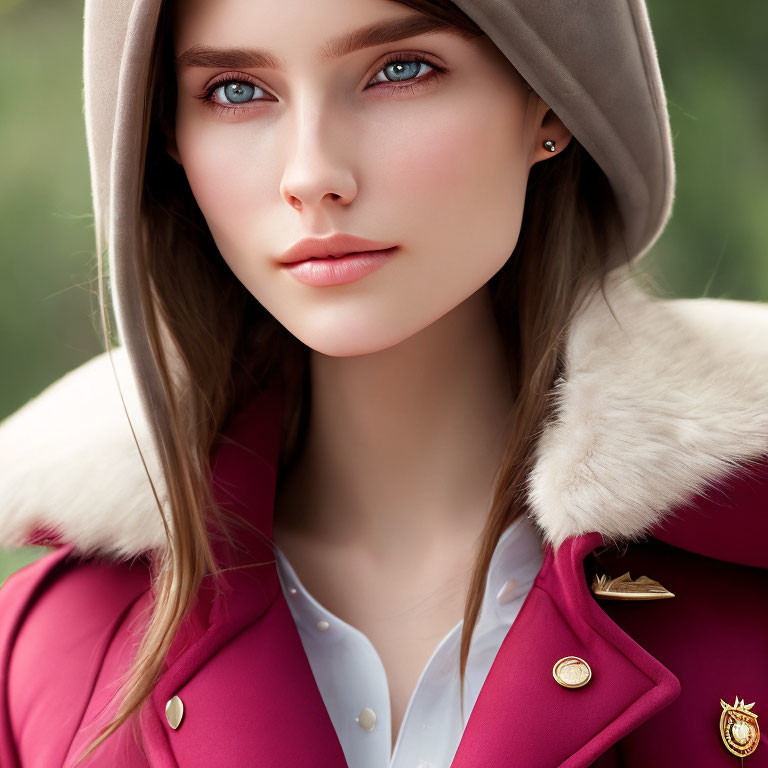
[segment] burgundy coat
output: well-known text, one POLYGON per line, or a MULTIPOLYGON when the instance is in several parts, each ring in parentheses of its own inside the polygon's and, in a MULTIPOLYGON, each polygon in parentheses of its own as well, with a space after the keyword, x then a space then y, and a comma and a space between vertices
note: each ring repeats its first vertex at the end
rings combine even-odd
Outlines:
MULTIPOLYGON (((677 522, 621 553, 593 532, 567 539, 555 553, 550 545, 534 585, 501 647, 468 722, 453 764, 457 768, 525 766, 660 768, 736 766, 738 759, 726 751, 719 736, 720 699, 768 705, 768 557, 763 534, 768 485, 768 462, 737 474, 715 499, 696 498, 679 510, 677 522), (589 587, 594 571, 616 576, 627 570, 635 577, 646 573, 675 594, 673 599, 634 601, 596 599, 589 587), (554 662, 571 654, 585 659, 592 667, 593 679, 583 688, 566 689, 551 675, 554 662), (723 527, 739 527, 739 540, 722 536, 723 527)), ((166 669, 142 718, 146 757, 124 727, 93 754, 91 765, 150 766, 158 768, 207 766, 345 766, 344 758, 280 587, 274 562, 262 568, 229 572, 227 598, 204 601, 173 646, 166 669), (184 719, 177 731, 168 726, 164 704, 176 694, 184 701, 184 719)), ((150 596, 148 567, 141 557, 128 564, 71 557, 72 546, 62 546, 12 575, 0 593, 0 655, 4 697, 0 703, 0 764, 5 768, 67 766, 92 733, 89 727, 108 700, 116 675, 126 667, 150 596)), ((218 500, 234 512, 252 511, 251 520, 271 534, 277 439, 275 409, 262 397, 233 421, 213 463, 218 500), (221 489, 239 488, 237 503, 221 489)), ((755 768, 768 765, 768 749, 761 744, 746 764, 755 768)), ((269 561, 269 551, 254 538, 248 542, 255 554, 269 561)))
MULTIPOLYGON (((565 506, 574 519, 587 510, 608 510, 595 530, 585 529, 546 544, 544 563, 490 670, 454 758, 453 768, 681 768, 735 768, 740 760, 725 748, 720 733, 721 704, 753 703, 758 725, 768 712, 768 452, 739 462, 723 452, 731 470, 670 506, 671 489, 684 468, 712 458, 693 431, 698 418, 713 446, 730 423, 737 444, 763 445, 762 406, 709 420, 714 410, 737 401, 723 398, 708 376, 719 358, 714 354, 694 373, 698 353, 680 368, 691 376, 662 386, 673 406, 653 429, 683 452, 682 464, 659 450, 662 441, 640 436, 650 418, 636 400, 626 412, 621 444, 644 440, 642 454, 600 448, 596 438, 588 442, 591 460, 600 452, 603 467, 615 460, 627 482, 612 485, 596 464, 567 474, 570 491, 578 474, 589 480, 565 506), (591 589, 594 574, 619 575, 657 579, 675 597, 655 600, 604 600, 591 589), (662 497, 664 513, 644 535, 616 541, 610 527, 619 517, 622 490, 630 489, 635 517, 662 497), (554 663, 571 654, 589 662, 593 678, 581 688, 564 688, 553 678, 554 663), (599 504, 588 504, 597 487, 599 504)), ((164 672, 139 720, 145 754, 126 725, 100 746, 86 765, 166 768, 344 766, 344 757, 283 594, 271 552, 255 534, 245 531, 237 537, 246 546, 238 557, 216 543, 217 558, 224 567, 255 560, 265 565, 226 572, 226 589, 217 597, 206 580, 195 609, 172 644, 164 672), (184 718, 176 731, 170 727, 164 708, 173 695, 184 701, 184 718)), ((55 550, 13 574, 0 589, 0 767, 5 768, 67 768, 111 710, 110 698, 138 643, 151 600, 149 561, 137 543, 130 559, 88 554, 63 535, 39 527, 29 541, 53 543, 55 550)), ((229 422, 212 454, 212 479, 218 502, 271 536, 279 450, 280 394, 271 388, 229 422)), ((595 402, 603 396, 617 409, 621 398, 612 389, 621 374, 601 375, 602 387, 593 387, 594 359, 582 375, 572 363, 557 429, 543 441, 531 497, 538 522, 551 532, 569 517, 546 518, 559 496, 546 497, 566 470, 560 456, 550 477, 543 464, 584 439, 583 431, 567 428, 569 413, 589 413, 590 430, 600 431, 595 402), (578 388, 581 406, 588 400, 592 410, 568 404, 578 388)), ((768 749, 763 740, 743 762, 750 768, 768 767, 768 749)), ((642 391, 658 410, 661 396, 648 396, 662 374, 651 370, 642 391)), ((729 366, 725 386, 759 370, 729 366)), ((595 346, 581 330, 573 335, 572 351, 595 346)), ((623 369, 624 336, 608 356, 623 369)), ((627 373, 623 387, 635 386, 648 365, 627 373)), ((101 522, 106 543, 116 516, 111 511, 101 522)), ((619 419, 610 411, 608 436, 620 429, 619 419)), ((622 335, 637 315, 636 307, 623 320, 622 335)), ((692 344, 673 348, 675 360, 692 344)))

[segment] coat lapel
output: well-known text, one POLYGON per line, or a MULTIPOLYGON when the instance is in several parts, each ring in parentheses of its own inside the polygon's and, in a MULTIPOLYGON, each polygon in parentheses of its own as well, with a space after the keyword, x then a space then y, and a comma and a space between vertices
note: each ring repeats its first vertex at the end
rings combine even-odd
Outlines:
MULTIPOLYGON (((175 639, 167 658, 167 668, 142 715, 146 751, 154 768, 220 765, 247 766, 258 763, 273 766, 319 765, 342 768, 347 764, 279 583, 273 554, 265 540, 271 540, 283 400, 275 387, 258 397, 228 425, 212 455, 212 479, 216 500, 227 513, 244 521, 236 551, 222 536, 214 537, 217 556, 225 571, 220 592, 207 580, 195 610, 175 639), (178 695, 184 703, 184 719, 175 731, 165 716, 166 701, 178 695)), ((505 639, 476 702, 452 764, 456 768, 526 765, 585 767, 609 747, 679 695, 680 685, 676 677, 615 624, 591 597, 584 574, 583 559, 604 541, 600 532, 568 538, 556 551, 547 543, 544 562, 523 607, 505 639), (583 689, 563 689, 553 678, 552 667, 559 658, 576 655, 590 663, 594 677, 583 689)))
POLYGON ((153 768, 227 766, 242 768, 257 765, 280 767, 321 765, 330 768, 345 768, 346 763, 341 746, 317 686, 285 599, 279 594, 263 614, 240 631, 228 624, 219 631, 209 630, 187 656, 182 656, 161 679, 152 698, 152 706, 143 712, 142 722, 147 753, 153 768), (184 715, 178 730, 171 729, 165 716, 165 703, 177 694, 184 704, 184 715))
POLYGON ((594 532, 567 539, 555 553, 548 543, 543 564, 517 617, 504 640, 473 709, 451 767, 456 768, 490 768, 514 765, 585 768, 616 742, 673 701, 680 694, 680 683, 674 674, 627 635, 599 606, 589 591, 583 568, 584 557, 604 544, 602 534, 594 532), (556 683, 551 669, 564 656, 577 656, 587 661, 592 669, 592 680, 581 688, 567 689, 556 683))
POLYGON ((174 641, 167 656, 167 667, 141 717, 146 750, 152 766, 159 768, 225 765, 234 768, 254 765, 285 766, 319 765, 342 768, 346 765, 343 752, 317 686, 294 621, 281 590, 273 552, 267 542, 271 541, 283 402, 281 390, 274 385, 255 398, 224 430, 212 454, 211 477, 215 500, 235 524, 230 528, 235 547, 218 530, 211 532, 217 559, 223 573, 219 592, 209 577, 203 584, 198 603, 174 641), (178 695, 184 704, 184 716, 177 730, 171 729, 165 714, 166 702, 178 695))

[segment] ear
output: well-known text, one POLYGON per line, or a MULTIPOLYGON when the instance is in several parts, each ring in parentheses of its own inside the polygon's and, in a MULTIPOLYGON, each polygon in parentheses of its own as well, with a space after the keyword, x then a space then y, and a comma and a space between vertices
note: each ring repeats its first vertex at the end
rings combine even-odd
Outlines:
POLYGON ((559 154, 569 143, 572 137, 571 133, 565 126, 560 119, 548 105, 542 101, 539 106, 543 114, 540 126, 536 132, 536 140, 531 152, 530 167, 538 162, 559 154), (554 152, 543 145, 548 141, 554 142, 554 152))

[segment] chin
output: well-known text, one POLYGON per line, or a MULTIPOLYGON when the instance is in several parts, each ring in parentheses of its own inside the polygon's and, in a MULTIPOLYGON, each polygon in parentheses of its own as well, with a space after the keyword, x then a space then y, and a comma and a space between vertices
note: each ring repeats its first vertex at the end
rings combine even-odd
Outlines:
POLYGON ((315 338, 299 339, 314 351, 330 357, 353 357, 365 355, 381 351, 395 345, 397 341, 390 342, 381 340, 377 338, 358 338, 352 339, 344 338, 342 333, 336 338, 330 339, 326 338, 322 339, 315 338))
POLYGON ((385 329, 381 326, 364 329, 357 323, 353 333, 349 333, 349 324, 339 319, 332 325, 336 327, 328 327, 321 329, 316 326, 312 328, 296 328, 286 327, 294 336, 307 346, 314 351, 330 357, 354 357, 379 352, 394 346, 413 335, 400 329, 385 329))

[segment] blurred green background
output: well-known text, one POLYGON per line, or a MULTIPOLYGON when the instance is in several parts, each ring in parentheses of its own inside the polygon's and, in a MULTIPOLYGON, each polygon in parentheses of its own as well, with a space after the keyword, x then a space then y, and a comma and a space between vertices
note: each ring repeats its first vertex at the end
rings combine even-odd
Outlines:
MULTIPOLYGON (((102 351, 98 321, 88 163, 82 113, 82 0, 0 0, 0 164, 0 358, 4 372, 0 392, 0 419, 6 417, 63 374, 102 351)), ((746 0, 737 9, 715 0, 694 3, 648 0, 671 115, 678 180, 673 218, 646 262, 663 290, 679 296, 708 296, 768 301, 768 90, 765 86, 765 31, 768 27, 768 3, 746 0)), ((11 571, 49 551, 42 547, 0 553, 0 583, 11 571)))

